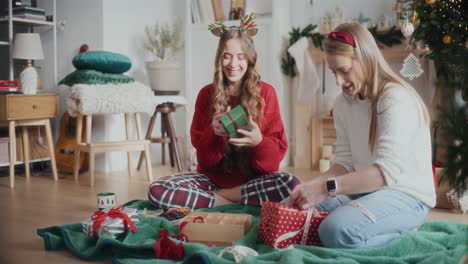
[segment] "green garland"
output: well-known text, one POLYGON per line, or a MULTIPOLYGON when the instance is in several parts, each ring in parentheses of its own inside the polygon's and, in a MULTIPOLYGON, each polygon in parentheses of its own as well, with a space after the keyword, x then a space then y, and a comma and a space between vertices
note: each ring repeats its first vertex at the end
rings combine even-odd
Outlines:
MULTIPOLYGON (((318 26, 316 25, 310 24, 302 30, 298 27, 294 29, 294 26, 289 34, 290 35, 289 46, 286 48, 285 55, 283 56, 281 65, 282 71, 286 76, 295 77, 296 75, 295 62, 287 50, 297 41, 303 37, 310 37, 315 47, 322 49, 322 42, 325 38, 327 36, 319 33, 310 33, 318 26)), ((378 31, 378 26, 373 26, 375 27, 369 28, 369 30, 375 38, 377 42, 389 47, 396 44, 401 44, 403 36, 400 30, 392 27, 386 31, 378 31)))
POLYGON ((319 33, 310 33, 318 26, 316 25, 310 24, 302 30, 298 27, 296 28, 293 27, 291 32, 289 32, 290 37, 289 44, 286 50, 285 55, 282 59, 281 67, 283 74, 291 77, 295 77, 296 75, 295 65, 295 61, 287 51, 293 44, 303 37, 310 37, 312 40, 315 47, 320 47, 322 50, 322 42, 325 36, 319 33))
POLYGON ((414 7, 418 14, 419 22, 413 34, 414 39, 423 41, 433 52, 426 57, 434 60, 438 77, 443 79, 449 89, 463 89, 463 98, 468 101, 468 80, 466 76, 468 73, 468 50, 467 46, 468 28, 468 1, 460 0, 453 1, 447 0, 439 0, 430 6, 425 0, 420 0, 416 2, 414 7))
POLYGON ((440 129, 443 136, 442 146, 446 147, 444 173, 439 180, 445 181, 461 195, 468 189, 468 106, 466 102, 462 105, 455 103, 454 96, 461 91, 463 100, 468 101, 468 50, 467 46, 468 28, 468 2, 464 0, 438 0, 432 4, 428 4, 423 0, 417 0, 414 6, 419 18, 419 22, 413 34, 413 38, 424 42, 433 51, 426 57, 434 60, 438 79, 438 86, 445 88, 447 101, 438 107, 437 125, 440 129))

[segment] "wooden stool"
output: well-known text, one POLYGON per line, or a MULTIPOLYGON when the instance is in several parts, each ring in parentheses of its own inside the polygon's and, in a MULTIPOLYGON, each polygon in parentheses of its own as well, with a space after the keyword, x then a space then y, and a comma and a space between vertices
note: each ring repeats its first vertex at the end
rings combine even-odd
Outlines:
POLYGON ((133 163, 131 153, 133 151, 142 151, 142 155, 145 155, 146 160, 148 180, 151 182, 153 181, 152 172, 152 167, 150 162, 149 141, 142 139, 141 130, 141 122, 139 113, 135 113, 135 117, 138 140, 131 140, 130 113, 125 113, 126 141, 106 142, 101 142, 91 143, 91 135, 92 115, 85 115, 86 121, 86 142, 81 143, 83 115, 79 114, 77 115, 76 136, 77 146, 75 151, 74 176, 75 180, 77 180, 80 167, 80 152, 89 152, 89 162, 90 184, 92 187, 94 184, 94 155, 98 152, 106 152, 123 151, 127 152, 128 162, 128 171, 130 176, 132 176, 133 163))
MULTIPOLYGON (((174 167, 175 162, 180 173, 182 171, 182 167, 179 153, 177 145, 177 140, 175 132, 171 115, 176 109, 173 103, 164 103, 157 106, 153 115, 150 120, 148 128, 145 139, 150 141, 152 143, 162 143, 162 164, 165 165, 165 144, 168 143, 169 145, 169 152, 171 167, 174 167), (156 121, 157 113, 161 113, 161 137, 157 138, 153 138, 151 137, 155 122, 156 121)), ((144 155, 143 151, 140 156, 139 162, 137 167, 138 171, 142 166, 144 155)), ((148 164, 148 160, 146 163, 148 164)))

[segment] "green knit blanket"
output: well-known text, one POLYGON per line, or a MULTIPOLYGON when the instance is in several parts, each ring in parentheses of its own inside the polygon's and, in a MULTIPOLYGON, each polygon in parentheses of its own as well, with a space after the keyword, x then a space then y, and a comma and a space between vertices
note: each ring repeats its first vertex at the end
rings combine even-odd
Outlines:
MULTIPOLYGON (((468 250, 468 225, 452 222, 427 222, 420 227, 417 232, 407 232, 384 246, 371 249, 334 249, 310 246, 295 245, 294 249, 278 250, 262 243, 257 237, 260 214, 260 207, 255 207, 235 204, 200 210, 233 213, 245 213, 253 215, 252 227, 248 234, 235 244, 250 247, 258 252, 260 256, 252 257, 245 257, 241 263, 292 263, 296 264, 305 263, 449 263, 458 263, 465 257, 468 250)), ((130 232, 115 239, 107 236, 96 238, 84 234, 81 228, 81 223, 66 224, 37 230, 38 235, 44 239, 45 250, 68 250, 75 255, 84 260, 98 260, 112 257, 113 263, 125 264, 136 263, 146 264, 153 263, 234 263, 234 259, 231 253, 225 253, 222 258, 217 256, 222 248, 213 248, 197 243, 184 243, 184 250, 185 258, 181 261, 177 262, 155 258, 154 244, 157 240, 157 235, 161 227, 168 230, 170 235, 176 235, 179 229, 164 218, 147 218, 140 214, 140 222, 135 226, 139 229, 137 233, 130 232)), ((131 201, 124 206, 140 209, 146 208, 155 209, 148 201, 131 201)))

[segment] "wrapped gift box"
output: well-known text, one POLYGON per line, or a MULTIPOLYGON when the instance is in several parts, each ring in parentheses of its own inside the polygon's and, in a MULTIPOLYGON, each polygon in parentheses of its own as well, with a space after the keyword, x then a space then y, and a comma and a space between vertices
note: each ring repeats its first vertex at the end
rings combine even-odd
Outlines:
POLYGON ((282 248, 294 244, 299 244, 321 246, 318 230, 320 224, 328 214, 328 212, 317 209, 312 209, 309 211, 300 210, 298 207, 286 204, 270 202, 263 202, 262 207, 258 238, 264 242, 264 243, 276 248, 282 248))
MULTIPOLYGON (((123 219, 121 218, 107 216, 103 222, 102 222, 97 231, 97 234, 99 237, 105 234, 110 235, 115 238, 118 235, 126 231, 123 219)), ((131 221, 134 225, 139 222, 138 214, 137 209, 132 208, 122 207, 121 213, 126 214, 131 221)), ((82 229, 84 233, 88 235, 92 235, 93 231, 93 224, 96 219, 94 221, 91 216, 82 222, 82 229)), ((109 208, 101 211, 104 213, 109 213, 110 210, 119 208, 121 207, 115 207, 109 208)), ((126 225, 130 228, 130 226, 126 225)))
POLYGON ((207 245, 226 246, 230 246, 245 236, 250 230, 252 221, 252 216, 247 214, 230 214, 224 213, 202 212, 193 211, 180 222, 180 233, 186 235, 189 242, 203 243, 207 245))
POLYGON ((238 129, 243 129, 249 131, 251 130, 247 117, 241 105, 239 105, 233 109, 227 114, 221 117, 220 120, 226 131, 229 135, 229 137, 234 138, 239 138, 243 136, 243 135, 237 132, 238 129))

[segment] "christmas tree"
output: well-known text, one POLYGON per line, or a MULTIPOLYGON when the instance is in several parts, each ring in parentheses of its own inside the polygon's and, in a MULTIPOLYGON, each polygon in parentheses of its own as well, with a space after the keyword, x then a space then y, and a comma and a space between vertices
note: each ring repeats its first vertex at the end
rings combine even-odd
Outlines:
POLYGON ((468 189, 468 107, 467 103, 468 97, 468 45, 467 41, 468 31, 468 2, 461 0, 419 0, 414 2, 413 7, 417 13, 419 20, 413 36, 417 41, 422 41, 429 46, 431 53, 427 55, 428 59, 433 59, 436 67, 439 87, 444 87, 446 96, 444 104, 438 106, 439 114, 437 124, 443 135, 443 144, 446 148, 445 163, 445 173, 442 179, 448 181, 449 185, 461 195, 468 189), (457 100, 461 95, 462 100, 457 100))

